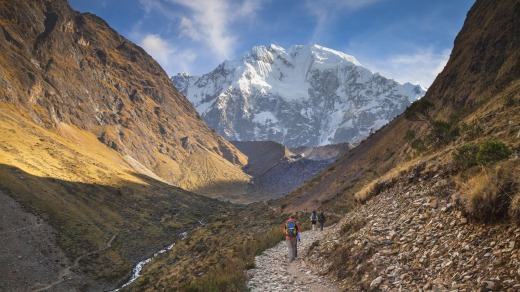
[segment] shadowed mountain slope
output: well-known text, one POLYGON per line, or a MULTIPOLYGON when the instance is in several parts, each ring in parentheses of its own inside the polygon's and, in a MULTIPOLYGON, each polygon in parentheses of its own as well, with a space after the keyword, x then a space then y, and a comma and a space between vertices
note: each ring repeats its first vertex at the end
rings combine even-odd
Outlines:
MULTIPOLYGON (((0 225, 2 278, 0 285, 2 291, 30 291, 35 290, 70 291, 74 290, 95 291, 114 289, 131 277, 133 265, 167 246, 184 238, 195 229, 204 229, 221 214, 230 215, 222 223, 239 216, 240 208, 208 197, 220 197, 245 191, 250 178, 241 169, 248 159, 203 122, 191 105, 173 86, 161 67, 140 48, 122 37, 96 16, 74 12, 65 0, 43 1, 0 1, 0 150, 0 194, 4 219, 0 225), (207 195, 194 194, 179 187, 207 195)), ((186 283, 200 277, 194 267, 186 266, 182 272, 186 283)), ((190 259, 190 252, 179 255, 190 259)), ((265 206, 256 209, 269 212, 265 206)), ((218 261, 221 254, 214 254, 218 261)))
POLYGON ((311 178, 332 163, 339 157, 349 151, 352 145, 346 144, 330 145, 318 147, 302 147, 295 149, 290 149, 276 142, 268 141, 233 141, 232 143, 248 157, 248 164, 243 168, 245 172, 252 176, 247 194, 236 198, 247 201, 255 201, 277 199, 286 195, 311 178))

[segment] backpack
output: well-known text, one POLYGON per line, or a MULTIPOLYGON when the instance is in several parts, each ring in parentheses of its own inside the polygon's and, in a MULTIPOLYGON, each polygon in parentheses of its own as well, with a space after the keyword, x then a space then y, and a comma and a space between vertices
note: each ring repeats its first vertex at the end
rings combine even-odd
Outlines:
POLYGON ((317 217, 315 213, 313 213, 311 219, 312 221, 316 221, 317 219, 317 217))
POLYGON ((318 221, 323 222, 325 221, 325 217, 324 214, 320 213, 318 217, 318 221))
POLYGON ((290 221, 286 223, 286 235, 292 237, 297 235, 296 223, 294 221, 290 221))

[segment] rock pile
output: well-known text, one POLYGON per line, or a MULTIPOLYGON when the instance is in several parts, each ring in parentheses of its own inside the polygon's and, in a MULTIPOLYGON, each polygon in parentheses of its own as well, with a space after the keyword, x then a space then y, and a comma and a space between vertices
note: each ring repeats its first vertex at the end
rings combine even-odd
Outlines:
POLYGON ((332 236, 321 240, 313 250, 310 260, 318 262, 332 272, 340 279, 342 289, 348 290, 415 291, 520 291, 520 259, 519 250, 520 228, 513 223, 489 224, 482 224, 470 221, 464 217, 454 198, 444 194, 452 192, 447 180, 438 177, 431 180, 409 185, 403 182, 384 192, 349 214, 334 228, 332 236))

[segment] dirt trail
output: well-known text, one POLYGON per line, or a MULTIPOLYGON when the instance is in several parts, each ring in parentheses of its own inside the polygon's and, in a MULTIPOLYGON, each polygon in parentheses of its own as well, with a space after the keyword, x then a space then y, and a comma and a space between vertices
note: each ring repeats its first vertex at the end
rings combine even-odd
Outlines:
POLYGON ((45 286, 41 288, 33 287, 33 291, 42 291, 50 289, 55 286, 61 283, 74 272, 71 271, 78 266, 80 261, 84 258, 89 256, 103 251, 111 247, 111 245, 113 241, 116 237, 118 235, 114 235, 110 239, 105 246, 99 249, 88 253, 76 258, 73 264, 73 265, 66 267, 60 271, 59 275, 58 280, 45 286))
POLYGON ((253 291, 336 291, 340 291, 332 280, 326 277, 319 275, 319 268, 306 257, 309 249, 315 241, 328 237, 331 233, 334 227, 328 227, 321 231, 308 231, 302 232, 301 240, 298 244, 298 256, 296 260, 289 264, 287 258, 288 249, 285 241, 281 242, 277 245, 255 258, 255 269, 250 270, 250 274, 251 278, 248 283, 248 287, 253 291))

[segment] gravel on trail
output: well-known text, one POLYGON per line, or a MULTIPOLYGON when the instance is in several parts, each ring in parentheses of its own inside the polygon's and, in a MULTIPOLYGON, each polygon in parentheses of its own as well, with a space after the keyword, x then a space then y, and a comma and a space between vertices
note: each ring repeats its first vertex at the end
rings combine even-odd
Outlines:
POLYGON ((317 230, 304 231, 301 235, 301 241, 298 242, 298 257, 291 263, 288 262, 288 248, 285 240, 255 258, 255 268, 248 271, 250 277, 247 286, 252 292, 261 291, 341 291, 330 278, 320 275, 321 269, 307 257, 308 250, 315 241, 326 238, 332 234, 333 227, 327 227, 322 231, 317 230))

